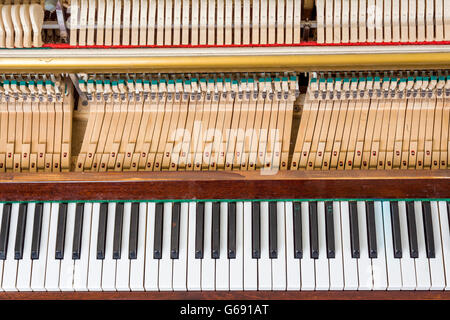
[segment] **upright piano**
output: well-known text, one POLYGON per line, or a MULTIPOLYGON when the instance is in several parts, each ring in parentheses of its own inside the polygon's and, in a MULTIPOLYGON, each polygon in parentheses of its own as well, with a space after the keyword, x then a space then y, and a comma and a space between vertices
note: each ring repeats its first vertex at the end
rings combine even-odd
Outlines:
POLYGON ((0 299, 450 299, 450 2, 442 0, 2 0, 0 6, 0 248, 0 299))

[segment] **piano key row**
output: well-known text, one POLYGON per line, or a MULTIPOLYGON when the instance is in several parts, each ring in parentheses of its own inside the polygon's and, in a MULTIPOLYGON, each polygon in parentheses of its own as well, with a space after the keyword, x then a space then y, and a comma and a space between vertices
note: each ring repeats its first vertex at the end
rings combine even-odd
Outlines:
POLYGON ((1 289, 6 291, 99 290, 304 290, 449 289, 448 280, 450 267, 450 201, 394 201, 258 202, 243 202, 87 203, 0 203, 0 272, 2 276, 1 289))

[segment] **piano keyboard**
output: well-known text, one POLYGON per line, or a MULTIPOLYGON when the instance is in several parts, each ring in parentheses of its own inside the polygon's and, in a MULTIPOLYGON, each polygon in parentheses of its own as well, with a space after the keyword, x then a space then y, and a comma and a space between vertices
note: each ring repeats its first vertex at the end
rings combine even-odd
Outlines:
POLYGON ((0 203, 0 257, 1 289, 5 291, 97 291, 134 290, 159 291, 254 290, 450 290, 450 201, 363 201, 333 201, 167 202, 136 202, 0 203))
POLYGON ((345 75, 311 77, 299 127, 291 165, 291 169, 323 170, 340 169, 447 169, 450 164, 449 102, 450 90, 450 77, 438 74, 427 73, 422 76, 410 74, 387 75, 371 74, 352 77, 345 75))

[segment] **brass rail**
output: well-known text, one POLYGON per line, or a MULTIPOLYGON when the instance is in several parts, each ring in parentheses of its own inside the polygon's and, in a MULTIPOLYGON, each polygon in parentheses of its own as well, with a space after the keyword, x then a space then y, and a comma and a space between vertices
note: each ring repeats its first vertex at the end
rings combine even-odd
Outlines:
POLYGON ((409 50, 403 53, 397 49, 391 53, 387 50, 375 50, 373 54, 355 47, 355 53, 351 53, 351 48, 343 53, 337 48, 334 54, 329 48, 325 50, 321 47, 317 47, 317 54, 302 50, 298 49, 299 55, 292 51, 274 50, 265 52, 256 50, 252 51, 242 50, 237 54, 227 54, 225 49, 213 51, 204 50, 203 54, 188 50, 183 51, 177 50, 174 54, 167 50, 163 52, 151 49, 141 49, 138 53, 147 50, 151 54, 128 54, 113 54, 109 52, 116 50, 92 49, 83 52, 84 48, 77 54, 73 49, 69 55, 64 49, 40 50, 33 54, 9 54, 0 51, 0 72, 5 73, 36 72, 67 73, 87 72, 91 73, 112 72, 122 73, 129 72, 266 72, 275 71, 279 72, 288 71, 292 72, 325 71, 392 70, 404 70, 449 69, 450 63, 450 46, 442 51, 420 52, 416 53, 409 50))

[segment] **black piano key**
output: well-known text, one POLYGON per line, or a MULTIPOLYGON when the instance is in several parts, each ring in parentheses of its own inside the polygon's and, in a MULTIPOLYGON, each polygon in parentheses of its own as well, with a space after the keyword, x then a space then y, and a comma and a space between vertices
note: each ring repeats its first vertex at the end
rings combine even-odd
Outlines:
POLYGON ((261 250, 260 241, 260 203, 258 202, 252 202, 252 258, 255 259, 260 259, 261 250))
POLYGON ((392 201, 391 203, 390 201, 391 213, 392 235, 393 240, 394 258, 402 258, 402 254, 401 235, 400 226, 399 215, 398 202, 394 201, 392 201))
POLYGON ((83 226, 84 210, 84 204, 82 203, 77 203, 76 206, 75 214, 74 231, 73 238, 72 255, 72 259, 75 260, 80 259, 81 253, 82 230, 83 226))
POLYGON ((234 202, 229 202, 228 205, 228 232, 227 236, 228 248, 228 259, 235 259, 236 257, 236 203, 234 202))
POLYGON ((449 230, 450 228, 450 201, 447 201, 447 212, 448 216, 449 230))
POLYGON ((316 259, 320 258, 319 257, 319 249, 318 228, 317 203, 317 202, 313 201, 309 203, 309 212, 310 234, 310 254, 311 258, 316 259))
POLYGON ((357 205, 356 201, 350 201, 349 204, 350 232, 352 258, 360 258, 360 252, 359 235, 358 218, 357 205))
POLYGON ((58 216, 57 229, 56 241, 55 250, 55 259, 63 259, 64 257, 64 252, 65 236, 66 230, 67 212, 67 208, 68 204, 66 203, 60 203, 59 208, 58 216))
POLYGON ((204 239, 204 208, 205 204, 203 202, 199 202, 196 206, 196 214, 195 247, 195 258, 198 259, 203 259, 203 253, 204 245, 203 247, 204 239))
POLYGON ((434 236, 432 220, 432 215, 431 211, 430 202, 428 201, 423 201, 422 204, 423 213, 423 217, 425 236, 425 242, 426 246, 427 258, 435 258, 435 251, 434 236))
POLYGON ((23 257, 24 240, 25 236, 25 229, 27 217, 27 204, 22 202, 19 206, 19 210, 18 217, 15 242, 14 258, 17 260, 21 260, 23 257))
POLYGON ((376 226, 375 221, 374 202, 372 201, 367 201, 366 204, 366 219, 368 238, 368 242, 369 258, 377 258, 377 243, 376 226))
POLYGON ((33 223, 32 243, 31 246, 31 258, 32 260, 39 259, 40 252, 41 232, 42 227, 43 211, 43 203, 36 203, 35 208, 33 223))
POLYGON ((278 250, 277 245, 278 247, 277 238, 277 203, 273 201, 269 203, 269 258, 272 259, 276 259, 278 256, 278 250))
POLYGON ((212 205, 212 224, 211 233, 212 231, 211 238, 211 258, 214 259, 219 259, 220 257, 220 203, 218 202, 213 202, 212 205))
POLYGON ((301 203, 299 202, 294 202, 293 205, 293 222, 294 244, 294 257, 298 259, 302 259, 303 255, 302 244, 302 230, 301 203))
POLYGON ((325 211, 326 239, 327 253, 327 257, 328 259, 335 258, 335 243, 334 224, 333 203, 332 201, 329 201, 325 202, 325 211))
POLYGON ((156 203, 155 216, 154 244, 154 250, 153 255, 154 259, 161 259, 162 257, 162 248, 163 226, 163 216, 164 210, 163 203, 156 203))
POLYGON ((180 209, 181 203, 177 202, 173 204, 172 209, 172 213, 171 234, 171 244, 170 255, 171 259, 178 259, 179 257, 179 249, 180 227, 180 209))
POLYGON ((117 203, 116 205, 115 216, 114 233, 113 240, 113 259, 120 259, 121 257, 122 234, 123 228, 124 203, 117 203))
POLYGON ((5 203, 3 207, 2 223, 0 233, 0 260, 4 260, 6 259, 8 243, 9 234, 9 230, 11 214, 11 206, 13 206, 9 203, 5 203))
POLYGON ((138 238, 139 216, 139 203, 132 203, 131 208, 130 226, 129 241, 129 259, 137 259, 138 238))
POLYGON ((97 259, 104 259, 105 257, 106 234, 107 227, 108 209, 108 203, 100 203, 99 221, 97 237, 97 259))
POLYGON ((418 250, 417 233, 415 216, 414 203, 413 201, 408 201, 406 204, 407 223, 408 225, 408 234, 410 253, 410 257, 413 258, 418 258, 418 250))

